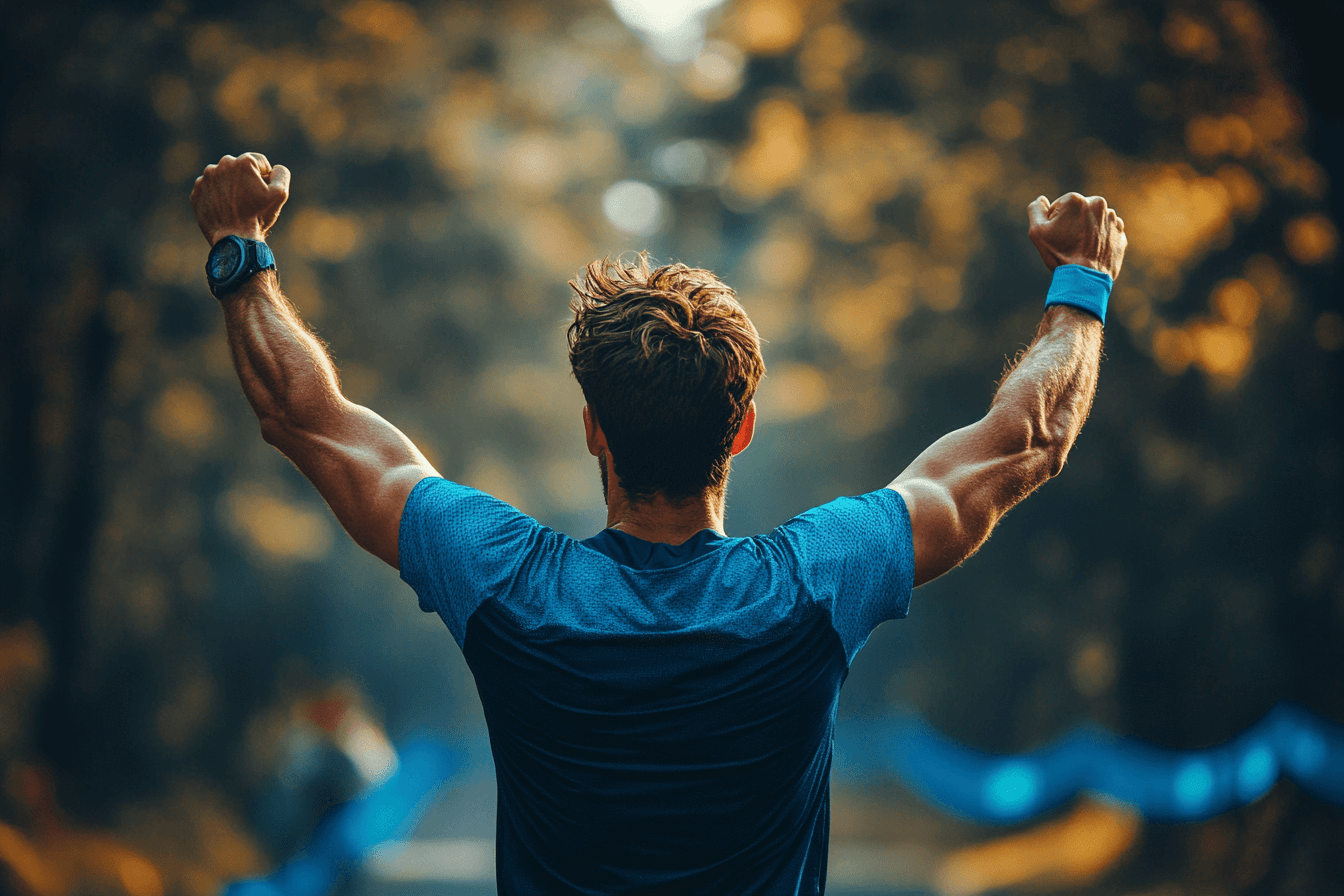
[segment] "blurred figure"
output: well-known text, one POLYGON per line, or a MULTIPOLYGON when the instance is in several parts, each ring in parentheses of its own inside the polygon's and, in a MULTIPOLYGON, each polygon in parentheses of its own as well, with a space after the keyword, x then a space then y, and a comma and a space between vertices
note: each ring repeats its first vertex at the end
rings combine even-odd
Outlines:
POLYGON ((299 698, 283 710, 284 721, 267 753, 274 766, 253 811, 256 829, 273 856, 292 855, 307 839, 321 817, 331 808, 387 781, 399 766, 398 756, 381 727, 370 718, 356 689, 338 686, 299 698))

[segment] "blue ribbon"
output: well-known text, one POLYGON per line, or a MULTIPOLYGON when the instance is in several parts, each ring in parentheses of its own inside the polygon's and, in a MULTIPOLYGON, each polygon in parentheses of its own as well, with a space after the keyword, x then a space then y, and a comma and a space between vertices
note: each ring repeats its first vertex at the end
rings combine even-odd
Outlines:
POLYGON ((989 823, 1017 823, 1043 814, 1086 792, 1128 806, 1145 817, 1157 821, 1196 821, 1257 800, 1284 774, 1319 799, 1344 806, 1344 727, 1327 721, 1301 706, 1282 702, 1251 728, 1226 743, 1205 749, 1187 751, 1163 749, 1095 727, 1081 727, 1039 750, 1006 756, 985 753, 950 741, 911 714, 878 721, 842 724, 837 731, 837 771, 889 770, 931 803, 962 818, 989 823))

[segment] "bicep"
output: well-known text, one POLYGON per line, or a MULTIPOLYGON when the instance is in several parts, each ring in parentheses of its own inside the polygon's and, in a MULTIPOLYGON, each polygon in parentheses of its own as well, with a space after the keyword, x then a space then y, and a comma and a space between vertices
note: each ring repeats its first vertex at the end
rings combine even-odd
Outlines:
POLYGON ((1048 460, 1044 452, 1031 446, 1030 439, 992 414, 977 423, 944 436, 923 452, 888 486, 902 495, 910 515, 915 556, 915 586, 931 581, 963 562, 984 543, 997 521, 1040 482, 1048 460))
POLYGON ((425 457, 405 435, 375 412, 344 400, 315 426, 295 429, 280 422, 262 425, 266 440, 283 452, 314 485, 356 543, 395 568, 399 568, 398 538, 402 511, 411 490, 424 478, 439 475, 425 457))

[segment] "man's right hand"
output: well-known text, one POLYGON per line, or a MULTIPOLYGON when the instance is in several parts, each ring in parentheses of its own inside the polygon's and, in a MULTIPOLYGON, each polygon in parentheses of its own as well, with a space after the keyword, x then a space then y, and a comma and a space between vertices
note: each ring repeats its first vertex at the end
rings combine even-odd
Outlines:
POLYGON ((1060 264, 1076 264, 1092 268, 1107 274, 1114 280, 1120 272, 1127 244, 1124 222, 1101 196, 1086 197, 1071 191, 1051 203, 1042 195, 1029 205, 1029 237, 1037 248, 1047 268, 1052 271, 1060 264))
POLYGON ((191 195, 191 201, 203 234, 211 245, 226 235, 236 235, 246 239, 263 240, 274 225, 289 195, 290 171, 283 166, 274 166, 260 153, 249 152, 236 157, 226 155, 217 164, 209 165, 195 183, 191 195))

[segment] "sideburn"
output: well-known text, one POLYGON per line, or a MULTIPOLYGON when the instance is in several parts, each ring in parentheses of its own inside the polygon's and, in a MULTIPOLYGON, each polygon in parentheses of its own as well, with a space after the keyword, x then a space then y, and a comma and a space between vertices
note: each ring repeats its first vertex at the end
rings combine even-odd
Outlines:
POLYGON ((599 470, 604 504, 608 503, 608 475, 607 452, 604 450, 599 453, 598 458, 599 470))

